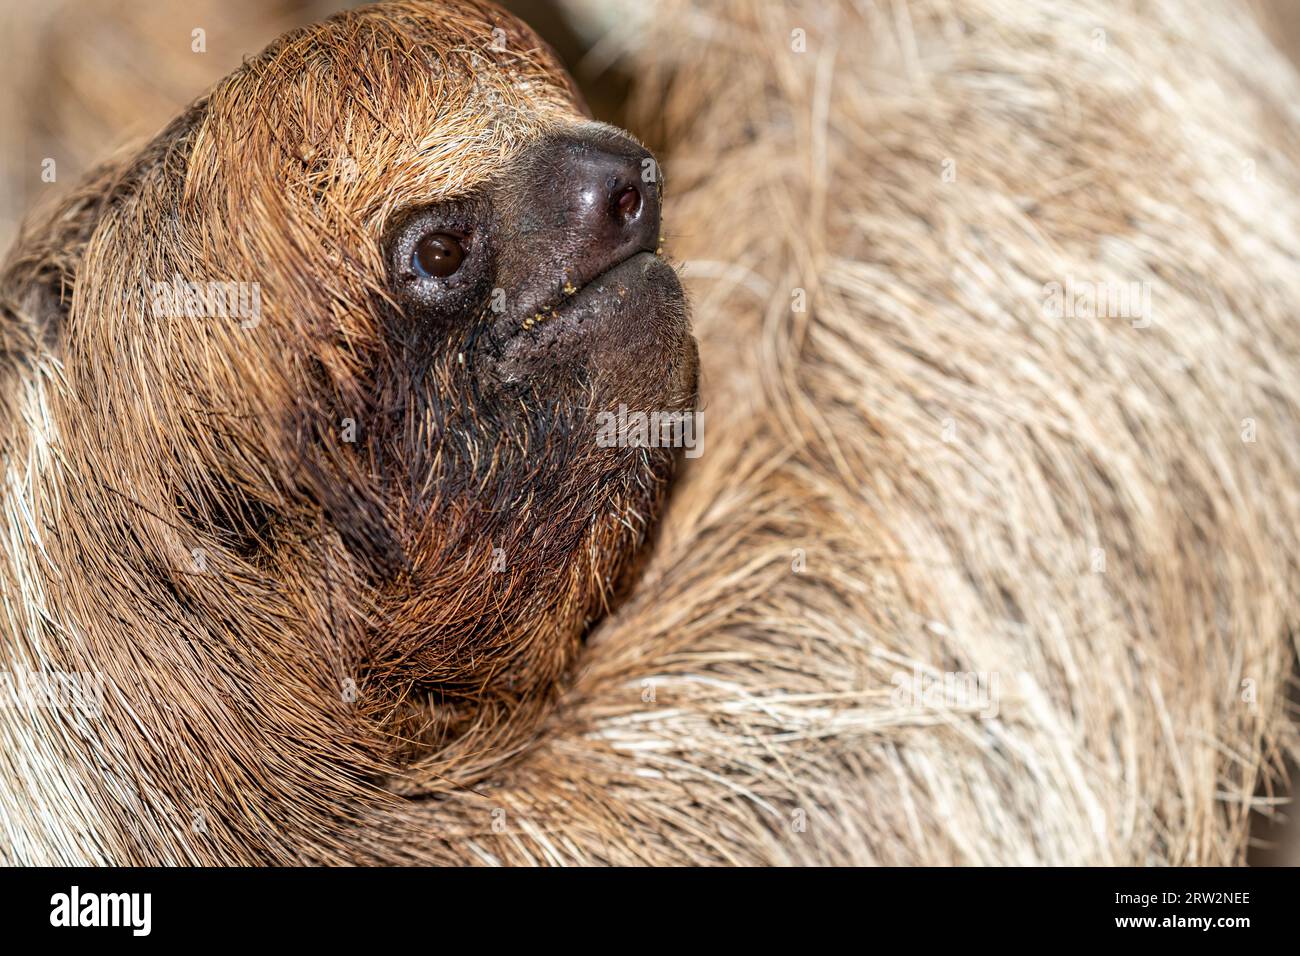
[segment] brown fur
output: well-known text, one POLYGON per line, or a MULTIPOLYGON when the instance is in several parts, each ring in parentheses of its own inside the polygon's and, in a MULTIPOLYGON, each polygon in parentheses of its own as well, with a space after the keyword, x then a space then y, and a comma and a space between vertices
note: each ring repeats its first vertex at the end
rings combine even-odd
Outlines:
MULTIPOLYGON (((155 724, 32 729, 5 718, 6 834, 22 859, 536 862, 1235 863, 1243 857, 1249 810, 1292 732, 1282 704, 1297 619, 1300 413, 1297 408, 1300 185, 1296 74, 1233 3, 1042 5, 964 0, 870 8, 851 4, 670 6, 629 36, 644 126, 671 144, 668 225, 697 301, 709 442, 674 494, 663 535, 629 599, 592 636, 570 691, 532 742, 474 764, 462 753, 375 788, 381 760, 367 780, 339 776, 340 723, 307 737, 333 684, 305 690, 279 619, 258 628, 259 646, 281 653, 272 672, 237 671, 238 704, 198 739, 180 712, 224 703, 200 675, 226 667, 169 640, 150 609, 125 608, 145 623, 146 652, 106 625, 97 638, 147 683, 155 724), (1151 283, 1157 319, 1140 330, 1124 319, 1045 316, 1042 286, 1067 279, 1151 283), (1004 696, 993 720, 959 706, 898 707, 891 692, 913 668, 1000 674, 1004 696), (423 795, 463 763, 476 788, 423 795), (791 28, 807 30, 808 53, 790 51, 791 28), (195 760, 213 746, 245 761, 195 760), (196 838, 191 818, 200 811, 213 840, 196 838), (793 289, 808 292, 809 311, 791 311, 793 289), (176 666, 152 669, 161 645, 176 666)), ((93 576, 65 584, 37 547, 28 510, 59 516, 85 485, 37 486, 37 495, 7 493, 5 519, 13 554, 3 579, 11 631, 51 641, 44 619, 80 618, 93 576)), ((41 442, 59 372, 40 356, 38 329, 10 321, 5 342, 11 484, 53 469, 61 454, 41 442)), ((77 465, 104 478, 130 467, 134 497, 157 481, 133 449, 153 446, 155 435, 123 432, 106 441, 118 455, 77 465)), ((73 214, 37 261, 70 257, 79 217, 73 214)), ((121 377, 112 389, 128 405, 148 382, 121 377)), ((166 536, 129 506, 105 514, 166 536)), ((245 606, 212 582, 204 606, 245 606)), ((101 339, 99 357, 146 347, 101 339)), ((290 555, 285 573, 305 583, 308 561, 290 555)), ((100 537, 86 542, 100 560, 121 560, 100 537)), ((242 396, 248 379, 231 376, 221 397, 242 396)))
POLYGON ((355 817, 406 797, 468 786, 526 744, 590 621, 601 612, 659 506, 672 458, 666 450, 593 449, 578 410, 618 399, 683 407, 688 392, 657 395, 641 361, 626 362, 633 385, 610 390, 608 374, 559 397, 523 391, 496 406, 482 396, 477 352, 444 349, 394 308, 379 247, 396 212, 485 189, 546 133, 586 125, 567 78, 527 29, 490 7, 468 2, 372 7, 283 39, 220 84, 138 155, 107 167, 22 237, 3 276, 8 307, 5 452, 11 469, 10 526, 23 537, 3 568, 10 605, 7 669, 104 674, 104 713, 70 730, 61 711, 34 712, 10 727, 8 816, 14 859, 194 862, 384 860, 382 847, 349 839, 355 817), (154 281, 256 281, 263 297, 260 323, 154 314, 154 281), (45 833, 43 799, 62 786, 88 793, 88 834, 45 833))

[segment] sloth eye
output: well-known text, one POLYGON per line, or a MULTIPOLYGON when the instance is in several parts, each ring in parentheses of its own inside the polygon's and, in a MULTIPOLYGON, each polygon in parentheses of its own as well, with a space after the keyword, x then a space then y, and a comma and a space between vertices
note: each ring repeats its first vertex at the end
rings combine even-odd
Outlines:
POLYGON ((461 239, 453 234, 444 232, 433 232, 421 238, 413 250, 411 260, 414 271, 423 277, 448 278, 457 272, 465 259, 465 250, 461 239))
POLYGON ((423 325, 440 325, 458 320, 472 321, 479 315, 495 268, 491 206, 481 198, 470 197, 407 209, 397 214, 380 239, 386 263, 387 280, 405 317, 423 325))

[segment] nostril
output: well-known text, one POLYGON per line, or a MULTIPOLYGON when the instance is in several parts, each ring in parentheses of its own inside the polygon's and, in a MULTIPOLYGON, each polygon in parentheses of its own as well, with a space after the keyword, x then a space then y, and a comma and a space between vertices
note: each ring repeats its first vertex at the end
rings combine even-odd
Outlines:
POLYGON ((629 223, 641 209, 642 201, 640 193, 634 185, 628 185, 616 192, 612 200, 614 217, 623 223, 629 223))

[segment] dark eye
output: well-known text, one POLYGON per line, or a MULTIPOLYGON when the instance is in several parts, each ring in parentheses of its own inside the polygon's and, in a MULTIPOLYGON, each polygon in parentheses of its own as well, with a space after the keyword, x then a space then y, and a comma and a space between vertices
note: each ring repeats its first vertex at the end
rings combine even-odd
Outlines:
POLYGON ((424 323, 471 319, 481 311, 492 284, 495 267, 494 246, 494 225, 489 201, 476 196, 410 208, 396 214, 381 239, 389 284, 407 317, 417 318, 424 323))
POLYGON ((461 239, 449 233, 435 232, 422 237, 414 248, 412 255, 412 266, 417 273, 425 277, 448 278, 457 272, 465 259, 465 250, 461 239))

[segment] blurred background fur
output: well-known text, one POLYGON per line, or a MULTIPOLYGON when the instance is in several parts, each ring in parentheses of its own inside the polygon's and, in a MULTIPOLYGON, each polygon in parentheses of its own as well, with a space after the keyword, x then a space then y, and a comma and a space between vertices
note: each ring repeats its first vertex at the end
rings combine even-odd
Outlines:
MULTIPOLYGON (((639 586, 591 638, 572 688, 541 741, 489 790, 414 808, 453 850, 411 857, 484 862, 1022 864, 1243 863, 1255 814, 1276 819, 1296 738, 1288 699, 1300 612, 1300 83, 1294 63, 1300 16, 1288 3, 963 0, 801 3, 506 3, 550 39, 575 72, 598 116, 627 126, 660 152, 668 178, 667 235, 692 297, 702 360, 707 453, 687 467, 639 586), (1044 286, 1069 279, 1149 285, 1154 321, 1045 314, 1044 286), (897 680, 915 671, 997 673, 1001 692, 996 718, 959 706, 900 706, 897 680), (488 814, 500 806, 512 825, 497 833, 488 814)), ((335 12, 340 3, 239 0, 7 3, 0 23, 4 176, 0 236, 7 248, 27 210, 70 188, 92 163, 157 131, 192 98, 285 30, 335 12), (43 159, 56 159, 57 181, 42 182, 43 159), (193 29, 205 29, 206 53, 191 51, 193 29)))

